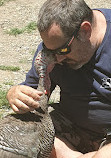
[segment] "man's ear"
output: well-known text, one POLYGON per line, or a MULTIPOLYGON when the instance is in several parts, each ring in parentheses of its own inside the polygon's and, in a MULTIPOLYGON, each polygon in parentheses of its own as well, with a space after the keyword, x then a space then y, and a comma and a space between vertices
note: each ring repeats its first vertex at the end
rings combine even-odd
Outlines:
POLYGON ((91 27, 91 23, 87 21, 85 21, 81 24, 78 36, 78 40, 79 39, 83 42, 87 41, 87 39, 88 41, 91 36, 91 31, 92 31, 91 27))

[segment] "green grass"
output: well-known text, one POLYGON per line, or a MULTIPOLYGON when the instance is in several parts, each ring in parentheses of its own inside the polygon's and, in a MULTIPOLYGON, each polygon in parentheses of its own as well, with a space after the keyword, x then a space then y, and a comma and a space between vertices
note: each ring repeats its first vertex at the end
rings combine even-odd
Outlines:
POLYGON ((28 62, 29 61, 25 58, 23 58, 19 60, 20 61, 18 62, 23 64, 28 62))
POLYGON ((37 29, 37 25, 36 22, 31 22, 24 28, 24 32, 25 31, 28 33, 32 32, 32 31, 37 29))
POLYGON ((13 86, 14 85, 13 81, 9 81, 7 82, 3 82, 3 84, 13 86))
POLYGON ((51 105, 49 104, 54 104, 54 101, 49 99, 48 104, 51 105))
POLYGON ((0 0, 0 6, 2 6, 5 2, 14 1, 12 0, 0 0))
POLYGON ((25 32, 30 33, 34 30, 38 29, 37 28, 37 26, 36 22, 32 21, 34 22, 30 22, 29 24, 22 28, 21 29, 17 28, 12 28, 8 31, 5 32, 9 34, 9 35, 13 35, 16 36, 25 32))
POLYGON ((24 31, 21 29, 15 28, 11 28, 13 29, 9 29, 11 30, 6 32, 10 35, 15 35, 15 36, 19 34, 22 34, 24 31))
POLYGON ((7 91, 1 90, 0 91, 0 108, 3 109, 8 109, 9 108, 9 104, 6 98, 7 91))
POLYGON ((9 105, 7 98, 6 100, 7 91, 3 90, 0 90, 0 119, 5 115, 7 115, 10 109, 11 109, 9 105))
POLYGON ((19 71, 21 69, 19 67, 9 66, 0 65, 0 70, 9 71, 19 71))
POLYGON ((31 55, 34 55, 36 51, 36 49, 35 51, 34 49, 29 52, 31 55))

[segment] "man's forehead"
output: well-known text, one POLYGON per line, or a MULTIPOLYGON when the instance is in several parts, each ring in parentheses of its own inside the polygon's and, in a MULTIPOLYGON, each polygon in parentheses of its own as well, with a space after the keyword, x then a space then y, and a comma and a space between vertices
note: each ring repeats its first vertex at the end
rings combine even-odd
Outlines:
POLYGON ((42 38, 44 43, 47 47, 48 48, 52 49, 51 48, 51 46, 53 50, 54 49, 58 48, 63 45, 66 41, 66 40, 62 31, 59 25, 58 25, 54 23, 50 26, 50 28, 45 31, 40 33, 41 37, 42 38), (53 48, 54 47, 56 48, 53 48))

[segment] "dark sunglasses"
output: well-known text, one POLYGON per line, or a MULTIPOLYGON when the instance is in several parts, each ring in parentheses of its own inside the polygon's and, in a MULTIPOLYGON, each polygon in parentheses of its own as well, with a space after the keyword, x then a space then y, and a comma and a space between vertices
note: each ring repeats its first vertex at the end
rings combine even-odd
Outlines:
POLYGON ((62 46, 61 47, 54 50, 48 49, 43 42, 42 47, 43 45, 44 52, 48 53, 59 54, 59 55, 63 55, 67 54, 71 52, 71 47, 70 47, 74 38, 74 33, 69 41, 68 39, 68 42, 66 43, 62 46))

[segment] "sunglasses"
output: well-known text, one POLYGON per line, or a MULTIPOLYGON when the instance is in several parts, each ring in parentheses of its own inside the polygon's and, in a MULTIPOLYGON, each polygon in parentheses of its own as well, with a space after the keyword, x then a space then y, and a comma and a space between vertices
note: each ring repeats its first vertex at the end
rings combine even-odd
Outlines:
POLYGON ((74 38, 74 32, 70 40, 67 40, 69 41, 62 46, 61 47, 54 50, 49 49, 45 46, 44 42, 42 45, 44 50, 44 52, 49 53, 57 54, 62 55, 69 54, 71 51, 71 45, 74 38))

